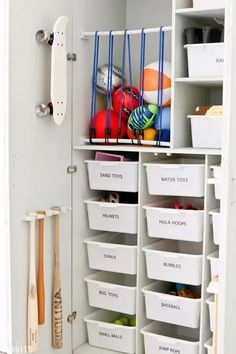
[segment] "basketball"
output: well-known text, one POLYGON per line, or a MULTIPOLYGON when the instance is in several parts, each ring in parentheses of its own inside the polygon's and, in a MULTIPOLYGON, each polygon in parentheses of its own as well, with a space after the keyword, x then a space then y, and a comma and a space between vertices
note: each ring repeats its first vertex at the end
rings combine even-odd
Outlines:
MULTIPOLYGON (((158 70, 159 62, 153 62, 145 67, 144 70, 144 91, 143 95, 144 99, 147 103, 153 104, 157 104, 158 94, 159 89, 158 84, 159 73, 158 70)), ((171 64, 165 60, 164 64, 163 77, 163 106, 167 106, 170 105, 171 101, 171 64)))
MULTIPOLYGON (((108 76, 108 65, 106 64, 100 67, 99 67, 97 75, 97 91, 105 95, 107 94, 108 76)), ((114 91, 120 87, 121 87, 122 81, 122 72, 121 68, 115 65, 113 65, 112 68, 112 93, 113 95, 114 91)))
POLYGON ((135 109, 131 114, 128 121, 128 126, 130 130, 139 129, 145 129, 153 126, 155 122, 157 115, 158 109, 156 105, 150 104, 148 105, 140 106, 135 109))
POLYGON ((156 134, 156 130, 153 128, 146 128, 148 129, 144 129, 143 134, 143 139, 149 141, 154 141, 155 139, 156 134))
POLYGON ((102 110, 95 115, 92 121, 90 126, 91 128, 95 128, 95 138, 106 138, 106 136, 105 132, 106 128, 110 128, 111 129, 111 133, 110 138, 123 138, 126 133, 126 124, 121 119, 121 127, 120 125, 121 130, 120 134, 118 134, 119 120, 119 118, 115 112, 111 111, 110 121, 106 125, 107 121, 107 110, 102 110))
POLYGON ((139 104, 139 96, 140 94, 138 89, 134 87, 128 86, 124 86, 123 89, 119 89, 114 93, 113 98, 113 109, 117 114, 119 117, 120 109, 120 100, 121 102, 121 117, 127 122, 129 117, 132 112, 132 108, 134 109, 133 110, 137 108, 139 104))

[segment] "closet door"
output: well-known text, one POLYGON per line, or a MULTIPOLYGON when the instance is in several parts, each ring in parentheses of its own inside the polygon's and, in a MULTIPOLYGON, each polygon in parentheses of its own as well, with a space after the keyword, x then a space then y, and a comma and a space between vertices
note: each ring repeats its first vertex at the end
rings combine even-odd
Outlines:
MULTIPOLYGON (((42 29, 52 32, 54 22, 60 16, 68 16, 67 50, 71 51, 72 26, 71 7, 71 0, 26 0, 18 1, 10 0, 9 20, 10 24, 9 44, 10 48, 9 78, 10 94, 9 110, 10 116, 10 189, 11 243, 12 326, 12 338, 13 352, 26 352, 27 338, 27 300, 29 256, 29 223, 21 220, 26 213, 40 209, 48 209, 54 206, 71 206, 71 175, 67 173, 67 168, 71 163, 71 91, 68 92, 68 101, 66 117, 62 125, 57 127, 52 118, 36 118, 35 108, 38 103, 50 103, 50 78, 51 46, 37 42, 35 36, 37 31, 42 29)), ((60 216, 60 258, 63 316, 63 347, 59 353, 67 354, 71 352, 71 324, 67 322, 67 317, 71 312, 71 213, 60 216)), ((56 352, 52 347, 52 301, 54 246, 52 218, 46 218, 45 222, 44 249, 45 295, 46 308, 45 315, 45 324, 39 326, 38 347, 38 354, 46 354, 56 352)), ((68 61, 68 90, 71 86, 71 80, 72 64, 68 61)), ((36 228, 36 249, 38 245, 38 233, 36 228)))

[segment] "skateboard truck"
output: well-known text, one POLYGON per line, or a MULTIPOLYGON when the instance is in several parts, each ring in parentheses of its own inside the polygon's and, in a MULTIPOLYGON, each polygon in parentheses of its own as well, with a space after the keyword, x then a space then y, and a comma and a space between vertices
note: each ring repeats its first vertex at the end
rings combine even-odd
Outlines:
POLYGON ((58 126, 62 124, 64 120, 66 112, 67 100, 67 63, 66 40, 66 33, 68 18, 64 16, 57 19, 53 27, 53 33, 43 30, 39 30, 36 34, 36 39, 39 43, 43 44, 47 44, 51 46, 51 87, 50 91, 51 99, 49 104, 42 103, 36 106, 36 114, 38 118, 53 116, 54 121, 58 126))

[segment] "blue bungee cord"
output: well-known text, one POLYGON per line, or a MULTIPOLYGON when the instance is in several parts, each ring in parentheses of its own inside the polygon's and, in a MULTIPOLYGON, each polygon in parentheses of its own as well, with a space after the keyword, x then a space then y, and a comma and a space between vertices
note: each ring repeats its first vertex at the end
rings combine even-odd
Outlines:
POLYGON ((159 42, 159 52, 158 73, 158 85, 157 106, 158 112, 157 116, 157 120, 158 124, 157 125, 158 129, 157 140, 157 145, 160 146, 161 142, 162 127, 162 123, 163 103, 163 85, 164 65, 164 51, 165 37, 165 33, 163 30, 163 26, 160 27, 159 42))
POLYGON ((123 92, 125 80, 125 73, 126 55, 126 50, 127 34, 127 30, 124 31, 123 44, 122 62, 122 75, 121 80, 120 97, 119 114, 118 134, 117 139, 117 143, 118 141, 118 139, 121 132, 122 111, 123 97, 123 92))
POLYGON ((108 75, 107 84, 106 103, 106 118, 105 137, 107 143, 109 138, 111 135, 111 126, 110 128, 111 115, 112 111, 111 111, 112 91, 112 79, 113 59, 113 42, 114 38, 111 30, 109 33, 109 43, 108 48, 109 46, 108 53, 108 75))
POLYGON ((98 31, 95 32, 94 47, 94 51, 93 66, 92 85, 92 92, 91 109, 90 122, 90 126, 89 133, 90 143, 92 143, 92 138, 96 137, 96 133, 94 125, 94 119, 93 119, 96 113, 96 109, 97 89, 97 78, 98 68, 99 48, 99 38, 98 31))
MULTIPOLYGON (((140 90, 138 116, 138 125, 143 127, 143 122, 144 102, 144 74, 145 58, 146 38, 146 36, 144 28, 143 28, 141 32, 141 41, 140 60, 140 90)), ((138 129, 137 135, 139 145, 141 142, 139 138, 140 135, 143 135, 143 129, 138 129)))

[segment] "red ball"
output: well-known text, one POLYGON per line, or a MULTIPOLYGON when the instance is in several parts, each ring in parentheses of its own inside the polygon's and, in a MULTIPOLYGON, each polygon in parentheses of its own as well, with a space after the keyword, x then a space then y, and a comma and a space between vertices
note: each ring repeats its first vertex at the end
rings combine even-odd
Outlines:
POLYGON ((134 87, 128 86, 124 86, 123 89, 121 88, 116 91, 115 92, 113 96, 113 109, 117 114, 119 117, 120 107, 120 100, 122 100, 122 104, 121 108, 122 112, 121 115, 122 119, 126 121, 127 122, 129 117, 132 112, 132 108, 134 109, 133 110, 139 106, 139 99, 140 93, 138 89, 134 87))
POLYGON ((126 132, 126 124, 121 119, 121 123, 120 125, 121 131, 119 135, 118 132, 119 122, 119 118, 116 113, 111 110, 110 119, 108 122, 108 127, 107 126, 107 110, 102 110, 95 115, 90 125, 90 128, 95 128, 95 137, 98 138, 106 138, 106 131, 105 133, 106 128, 111 128, 111 133, 110 138, 123 138, 126 132))

